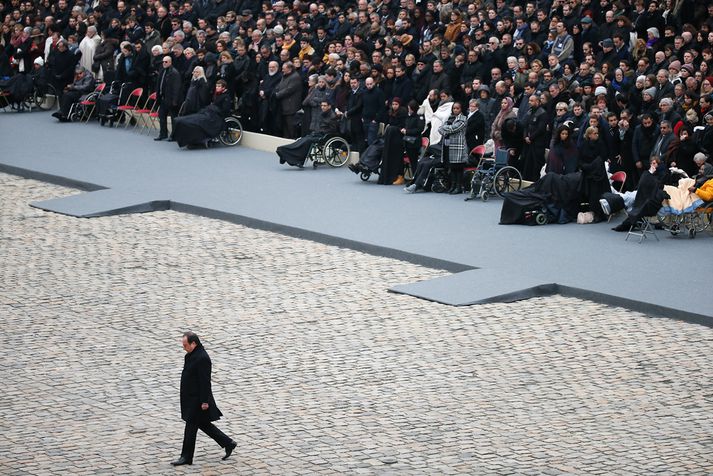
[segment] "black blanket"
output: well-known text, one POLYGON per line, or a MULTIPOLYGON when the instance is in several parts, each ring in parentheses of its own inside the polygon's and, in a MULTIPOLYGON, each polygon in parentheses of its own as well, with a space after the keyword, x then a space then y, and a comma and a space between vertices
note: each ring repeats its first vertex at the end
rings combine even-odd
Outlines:
POLYGON ((290 144, 279 146, 276 151, 280 159, 280 164, 286 163, 292 166, 302 167, 312 145, 318 141, 319 141, 322 136, 321 134, 311 134, 301 138, 290 144))
POLYGON ((566 223, 573 220, 577 216, 580 200, 580 189, 581 173, 574 173, 563 175, 555 173, 548 173, 526 189, 505 194, 501 215, 500 224, 530 224, 526 218, 529 212, 536 210, 547 211, 549 221, 560 223, 566 223))
POLYGON ((359 165, 364 169, 374 173, 378 173, 381 163, 384 147, 384 142, 382 139, 378 139, 372 144, 368 146, 364 152, 360 154, 359 165))
POLYGON ((33 87, 33 80, 31 76, 27 74, 18 74, 13 76, 7 80, 0 82, 0 90, 10 93, 7 98, 8 102, 15 104, 22 102, 32 93, 33 87))
POLYGON ((225 122, 223 117, 217 107, 213 103, 197 113, 173 119, 173 129, 172 136, 179 146, 196 145, 204 144, 209 140, 218 137, 224 128, 225 122))

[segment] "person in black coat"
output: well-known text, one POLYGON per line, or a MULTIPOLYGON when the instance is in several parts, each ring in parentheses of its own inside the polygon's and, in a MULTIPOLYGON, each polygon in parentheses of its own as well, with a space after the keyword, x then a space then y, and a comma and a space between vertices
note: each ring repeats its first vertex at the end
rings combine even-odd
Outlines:
POLYGON ((362 114, 363 104, 362 91, 357 78, 350 78, 350 91, 347 102, 347 108, 344 112, 344 116, 348 123, 352 150, 362 153, 364 149, 364 134, 362 120, 362 114))
POLYGON ((581 186, 580 189, 582 196, 587 200, 594 215, 594 223, 603 220, 604 214, 599 201, 603 194, 610 191, 610 184, 605 165, 605 160, 607 156, 607 148, 605 142, 600 137, 600 133, 598 127, 590 127, 586 129, 582 143, 579 149, 579 166, 582 172, 581 186))
POLYGON ((75 56, 69 50, 65 40, 60 40, 57 44, 57 48, 51 51, 48 57, 47 66, 50 72, 50 79, 57 92, 61 94, 65 87, 73 81, 76 62, 75 56))
POLYGON ((186 354, 180 382, 180 395, 181 417, 186 423, 182 450, 180 458, 170 464, 176 466, 192 464, 198 428, 218 443, 226 451, 223 460, 228 458, 238 444, 217 428, 212 422, 218 420, 222 415, 215 402, 211 387, 211 360, 201 343, 198 335, 192 332, 185 332, 182 338, 182 344, 186 354))
POLYGON ((398 98, 393 98, 388 115, 388 125, 384 134, 384 147, 382 153, 381 168, 378 183, 386 185, 401 185, 405 182, 403 176, 404 172, 403 156, 404 152, 403 131, 406 125, 407 109, 401 106, 401 100, 398 98))
POLYGON ((203 67, 196 65, 192 73, 192 79, 188 88, 185 100, 181 109, 181 114, 185 116, 199 111, 210 103, 210 89, 205 76, 203 67))
POLYGON ((521 160, 521 172, 524 179, 533 182, 540 178, 540 171, 546 160, 545 155, 545 149, 547 146, 547 133, 546 129, 547 125, 546 113, 540 105, 540 97, 533 93, 528 100, 529 106, 529 110, 525 117, 523 126, 525 143, 523 145, 521 160))
POLYGON ((177 115, 183 98, 181 97, 182 85, 181 77, 178 71, 172 65, 172 60, 170 56, 165 56, 162 63, 163 69, 157 78, 156 91, 156 96, 159 107, 158 112, 159 116, 160 128, 159 136, 154 139, 159 141, 168 138, 167 117, 171 116, 173 120, 177 115))
POLYGON ((466 130, 466 141, 468 152, 469 154, 475 146, 482 145, 485 141, 485 118, 478 108, 478 101, 472 98, 469 102, 469 112, 467 117, 466 130))

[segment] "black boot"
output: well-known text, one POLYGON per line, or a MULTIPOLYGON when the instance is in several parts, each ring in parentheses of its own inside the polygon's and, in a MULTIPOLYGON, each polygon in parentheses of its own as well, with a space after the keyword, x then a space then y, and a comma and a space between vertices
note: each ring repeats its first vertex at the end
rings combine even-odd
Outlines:
POLYGON ((456 186, 456 177, 453 169, 452 167, 448 169, 448 174, 450 186, 446 192, 450 194, 452 194, 456 186))
POLYGON ((454 167, 453 174, 453 181, 454 185, 449 193, 454 195, 463 193, 463 171, 461 168, 455 169, 454 167))

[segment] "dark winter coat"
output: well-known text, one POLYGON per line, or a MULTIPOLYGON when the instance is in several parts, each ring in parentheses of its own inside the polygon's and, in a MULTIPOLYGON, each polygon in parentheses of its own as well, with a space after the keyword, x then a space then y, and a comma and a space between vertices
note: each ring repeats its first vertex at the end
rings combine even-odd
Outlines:
POLYGON ((182 83, 180 74, 174 67, 168 67, 159 72, 156 84, 156 88, 157 100, 159 104, 166 104, 175 107, 181 105, 182 95, 182 83))
POLYGON ((199 345, 191 352, 186 354, 183 370, 181 375, 180 392, 181 418, 187 422, 216 421, 223 415, 218 408, 212 394, 211 383, 211 361, 203 346, 199 345), (205 410, 200 409, 203 403, 208 403, 209 408, 205 410))
POLYGON ((293 71, 292 73, 286 76, 283 76, 275 91, 275 98, 277 99, 281 109, 282 114, 289 115, 293 115, 300 109, 302 101, 302 82, 299 74, 293 71))

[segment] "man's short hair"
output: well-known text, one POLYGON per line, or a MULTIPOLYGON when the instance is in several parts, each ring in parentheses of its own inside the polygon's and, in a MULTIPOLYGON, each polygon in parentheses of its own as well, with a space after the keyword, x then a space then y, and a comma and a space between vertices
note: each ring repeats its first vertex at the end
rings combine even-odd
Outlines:
POLYGON ((184 338, 185 336, 189 344, 194 343, 196 343, 196 345, 200 346, 201 344, 199 337, 197 334, 191 331, 188 331, 183 334, 184 338))

